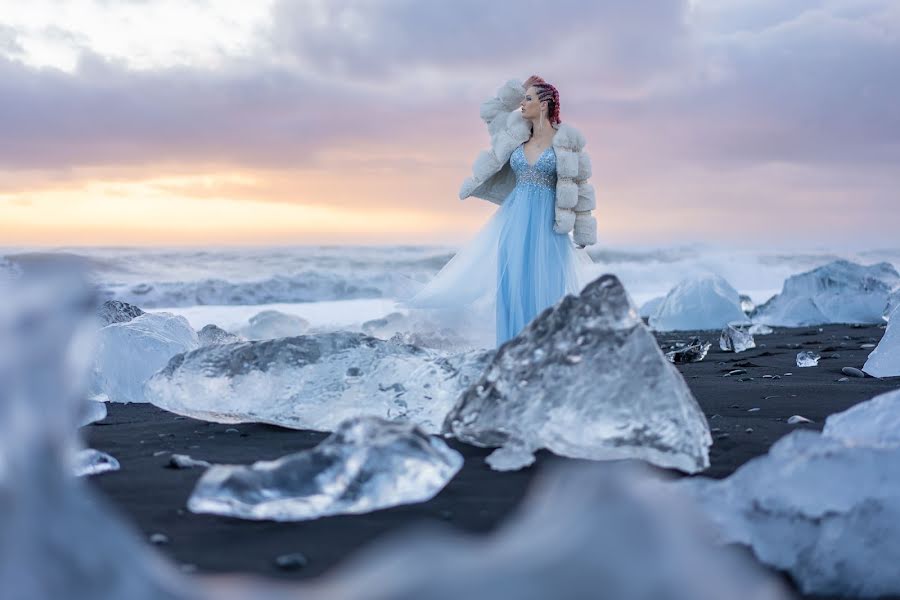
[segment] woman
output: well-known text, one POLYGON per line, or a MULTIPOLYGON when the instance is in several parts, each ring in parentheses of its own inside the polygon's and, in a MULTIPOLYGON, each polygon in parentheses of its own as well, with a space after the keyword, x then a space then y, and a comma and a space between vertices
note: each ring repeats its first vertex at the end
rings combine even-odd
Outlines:
POLYGON ((484 103, 480 112, 491 134, 491 149, 480 154, 473 167, 473 176, 465 181, 460 192, 460 199, 474 196, 500 204, 500 208, 470 244, 463 248, 409 304, 421 307, 455 307, 486 301, 494 305, 495 340, 498 347, 515 336, 539 313, 568 293, 577 293, 586 281, 590 260, 583 248, 596 242, 596 222, 590 214, 595 205, 593 187, 586 182, 590 174, 590 162, 583 150, 584 138, 576 129, 561 123, 559 115, 560 102, 557 88, 534 75, 522 85, 513 80, 501 87, 496 97, 484 103))

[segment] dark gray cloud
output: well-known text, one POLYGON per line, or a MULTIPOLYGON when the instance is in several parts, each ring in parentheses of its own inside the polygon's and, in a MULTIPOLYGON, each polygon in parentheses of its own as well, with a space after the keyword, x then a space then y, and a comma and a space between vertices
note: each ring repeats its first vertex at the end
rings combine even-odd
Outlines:
MULTIPOLYGON (((394 144, 463 136, 483 144, 483 133, 475 117, 478 102, 506 78, 538 72, 558 84, 563 96, 563 118, 585 128, 593 150, 631 154, 634 165, 672 160, 714 165, 790 162, 852 167, 897 162, 900 150, 900 45, 900 19, 892 1, 725 0, 702 3, 694 10, 683 0, 613 1, 428 2, 330 0, 326 2, 277 2, 262 53, 213 70, 179 68, 136 72, 83 49, 76 73, 30 68, 10 59, 0 59, 0 168, 17 169, 152 162, 233 163, 250 166, 286 166, 314 162, 319 151, 347 147, 364 138, 394 144)), ((16 32, 0 26, 0 49, 16 49, 16 32)))

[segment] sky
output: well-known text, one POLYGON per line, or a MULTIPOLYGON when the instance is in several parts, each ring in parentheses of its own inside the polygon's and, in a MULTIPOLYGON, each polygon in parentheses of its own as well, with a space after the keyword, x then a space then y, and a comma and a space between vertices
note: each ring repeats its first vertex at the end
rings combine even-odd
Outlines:
POLYGON ((599 244, 655 246, 701 242, 755 247, 815 246, 898 247, 900 209, 900 2, 889 0, 573 0, 540 1, 419 0, 0 0, 0 246, 459 243, 476 233, 497 207, 476 198, 460 201, 456 194, 476 155, 490 143, 478 108, 503 82, 539 74, 560 89, 562 119, 584 132, 593 164, 599 244))

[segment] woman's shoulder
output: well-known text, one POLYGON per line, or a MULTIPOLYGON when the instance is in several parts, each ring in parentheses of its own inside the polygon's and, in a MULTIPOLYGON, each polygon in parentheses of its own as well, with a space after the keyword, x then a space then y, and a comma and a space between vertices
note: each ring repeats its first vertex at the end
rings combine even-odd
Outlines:
POLYGON ((585 145, 586 141, 582 133, 573 126, 567 123, 561 123, 553 139, 553 147, 577 152, 582 150, 585 145))

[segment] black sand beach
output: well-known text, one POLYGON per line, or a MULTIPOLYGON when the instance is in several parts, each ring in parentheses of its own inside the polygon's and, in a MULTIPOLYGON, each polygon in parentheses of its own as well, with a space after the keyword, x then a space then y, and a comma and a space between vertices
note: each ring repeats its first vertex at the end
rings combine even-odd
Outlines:
MULTIPOLYGON (((342 516, 297 523, 255 522, 189 513, 185 503, 202 469, 177 470, 166 468, 171 453, 188 454, 194 458, 223 463, 249 463, 316 446, 327 434, 259 425, 221 425, 179 417, 149 405, 113 405, 106 420, 83 428, 88 445, 115 455, 122 470, 94 477, 90 481, 145 535, 164 534, 169 540, 158 548, 185 569, 205 573, 237 572, 298 579, 319 576, 370 541, 414 524, 430 521, 476 533, 491 531, 519 504, 535 474, 559 458, 542 452, 533 467, 513 473, 492 472, 482 460, 491 451, 449 441, 467 460, 456 478, 433 501, 356 516, 342 516), (308 560, 307 566, 289 571, 277 568, 275 558, 287 553, 302 553, 308 560)), ((841 367, 861 368, 872 349, 860 345, 877 343, 885 330, 878 326, 828 326, 777 330, 772 335, 756 336, 757 348, 737 354, 718 351, 718 332, 696 333, 714 344, 703 362, 678 366, 708 418, 714 439, 707 476, 724 478, 753 457, 764 454, 776 440, 798 427, 821 429, 827 416, 900 386, 900 379, 846 378, 841 367), (801 350, 818 351, 822 357, 817 367, 797 368, 794 357, 801 350), (789 425, 786 420, 795 413, 812 420, 813 424, 789 425), (747 371, 725 377, 736 368, 747 371)), ((657 335, 664 350, 676 340, 688 341, 691 332, 657 335)))

